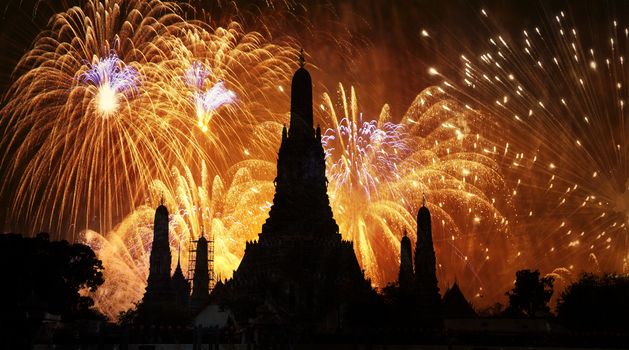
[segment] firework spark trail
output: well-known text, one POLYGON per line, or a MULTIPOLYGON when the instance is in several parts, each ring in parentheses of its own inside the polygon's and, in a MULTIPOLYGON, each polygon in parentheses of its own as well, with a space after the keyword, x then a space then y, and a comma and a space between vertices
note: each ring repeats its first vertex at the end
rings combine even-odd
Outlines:
POLYGON ((170 167, 184 168, 205 160, 212 173, 219 174, 246 157, 246 150, 266 141, 250 133, 262 120, 276 120, 284 114, 276 112, 286 105, 286 94, 275 88, 288 83, 297 51, 285 45, 269 43, 260 33, 246 32, 234 21, 225 27, 211 28, 201 22, 183 19, 180 5, 158 1, 117 0, 105 2, 89 1, 82 7, 74 7, 53 17, 48 30, 39 35, 32 50, 25 54, 16 68, 17 78, 7 93, 0 123, 5 131, 1 146, 6 150, 0 162, 2 173, 11 181, 3 181, 2 194, 11 200, 13 217, 29 217, 28 226, 33 230, 51 230, 66 238, 74 238, 75 234, 87 228, 107 233, 127 215, 149 198, 147 190, 154 179, 170 179, 170 167), (203 103, 206 134, 197 127, 195 92, 203 103), (197 86, 198 91, 191 91, 190 83, 197 86), (212 67, 211 75, 202 68, 212 67))
POLYGON ((456 277, 466 281, 470 292, 481 296, 485 280, 495 280, 494 264, 507 264, 501 260, 502 254, 512 249, 508 237, 508 221, 498 208, 510 209, 504 194, 505 185, 495 161, 483 154, 484 140, 467 125, 481 122, 481 116, 453 101, 440 89, 428 89, 419 94, 400 123, 392 123, 389 108, 385 104, 377 120, 364 121, 359 109, 356 94, 353 87, 348 94, 341 84, 339 90, 340 103, 334 103, 330 95, 326 94, 320 108, 324 119, 332 126, 324 132, 323 140, 328 162, 331 203, 342 234, 354 242, 361 265, 375 284, 381 286, 395 279, 398 267, 399 240, 405 229, 413 236, 416 229, 415 214, 421 202, 421 193, 426 191, 432 203, 435 237, 440 265, 440 280, 444 285, 456 277), (494 257, 491 269, 487 268, 491 253, 494 257))
POLYGON ((88 64, 89 69, 79 76, 79 82, 85 84, 90 84, 96 87, 98 91, 95 97, 97 108, 105 117, 117 111, 119 104, 119 94, 126 98, 138 92, 138 85, 140 78, 137 70, 129 66, 125 66, 115 53, 111 53, 108 57, 98 59, 96 63, 92 64, 88 64))
POLYGON ((219 81, 208 89, 204 89, 205 83, 207 78, 212 75, 211 70, 207 68, 200 62, 193 62, 191 66, 186 70, 183 78, 187 85, 195 90, 192 97, 196 108, 196 113, 199 126, 203 132, 208 132, 208 123, 210 123, 215 110, 224 105, 232 103, 236 101, 236 94, 232 91, 226 88, 224 81, 219 81))
MULTIPOLYGON (((463 82, 456 90, 477 108, 496 117, 501 128, 489 128, 485 135, 499 145, 497 154, 504 165, 505 175, 514 188, 515 201, 520 202, 519 215, 512 228, 530 236, 532 231, 537 233, 530 239, 528 249, 521 251, 525 264, 551 272, 558 267, 563 271, 629 271, 629 235, 627 231, 629 187, 629 144, 626 139, 629 132, 625 114, 625 106, 628 95, 624 58, 629 48, 629 29, 614 20, 610 21, 607 33, 590 34, 607 38, 588 41, 589 33, 570 23, 563 11, 535 27, 522 30, 520 38, 509 40, 497 34, 492 34, 483 52, 466 52, 461 55, 463 82)), ((483 11, 483 18, 491 21, 490 13, 483 11)), ((499 27, 488 25, 496 33, 502 32, 499 27)))
POLYGON ((196 108, 196 112, 198 120, 198 126, 202 128, 205 133, 208 129, 207 125, 211 121, 213 112, 221 106, 233 103, 236 99, 235 93, 224 86, 224 82, 220 81, 211 88, 205 92, 195 93, 194 98, 196 108))
POLYGON ((206 79, 211 75, 211 71, 204 66, 201 62, 193 62, 191 66, 185 71, 184 79, 186 83, 189 87, 194 88, 201 90, 204 87, 206 79))
POLYGON ((122 62, 114 52, 108 56, 100 59, 94 64, 88 64, 89 69, 79 76, 79 80, 84 83, 88 83, 98 87, 107 86, 117 93, 127 93, 131 94, 138 91, 138 71, 132 67, 124 66, 122 62))

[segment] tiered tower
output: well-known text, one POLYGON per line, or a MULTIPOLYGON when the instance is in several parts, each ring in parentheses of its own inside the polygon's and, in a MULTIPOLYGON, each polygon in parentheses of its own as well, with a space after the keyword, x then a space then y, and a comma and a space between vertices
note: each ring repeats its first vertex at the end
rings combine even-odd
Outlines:
POLYGON ((411 242, 408 236, 406 231, 404 231, 404 235, 401 241, 401 245, 400 250, 401 253, 400 258, 400 266, 398 278, 398 281, 400 288, 406 291, 413 288, 414 275, 413 266, 412 253, 411 242))
POLYGON ((190 285, 188 280, 184 276, 183 272, 181 268, 180 259, 180 254, 179 252, 177 266, 173 274, 171 282, 172 287, 175 294, 175 301, 176 305, 184 308, 188 308, 190 303, 190 285))
POLYGON ((210 277, 208 267, 208 242, 204 235, 202 235, 197 242, 195 268, 193 278, 193 289, 191 299, 191 309, 194 313, 207 304, 209 297, 209 289, 210 277))
POLYGON ((422 196, 422 206, 419 210, 417 216, 417 238, 415 254, 415 276, 417 299, 418 312, 420 313, 420 318, 427 320, 439 319, 441 316, 441 298, 439 293, 438 282, 436 276, 436 260, 432 237, 431 222, 431 216, 430 212, 426 206, 426 201, 425 196, 422 196))
POLYGON ((313 130, 312 89, 311 75, 304 67, 303 52, 300 58, 300 67, 292 78, 290 129, 284 127, 278 157, 273 204, 257 241, 247 242, 244 256, 232 279, 225 284, 223 295, 229 305, 249 305, 238 317, 242 319, 256 316, 256 306, 264 305, 286 322, 297 319, 301 325, 318 322, 334 313, 338 316, 330 319, 338 320, 341 306, 371 295, 371 289, 358 264, 351 242, 342 240, 329 203, 325 170, 325 157, 322 145, 320 128, 313 130))
POLYGON ((154 230, 153 241, 150 254, 150 263, 148 280, 143 302, 147 307, 158 306, 167 303, 172 303, 174 296, 171 286, 171 255, 169 243, 169 212, 162 202, 156 210, 154 220, 154 230))

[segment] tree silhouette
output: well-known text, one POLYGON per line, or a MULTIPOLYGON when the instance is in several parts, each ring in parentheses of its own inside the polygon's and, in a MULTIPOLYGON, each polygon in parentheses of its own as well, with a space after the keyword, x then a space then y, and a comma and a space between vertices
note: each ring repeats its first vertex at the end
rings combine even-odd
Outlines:
POLYGON ((516 272, 516 280, 514 288, 510 291, 506 293, 509 298, 509 305, 505 311, 508 316, 540 317, 546 316, 550 313, 550 309, 548 303, 553 293, 553 288, 554 278, 549 276, 541 278, 538 270, 532 271, 527 269, 525 270, 520 270, 516 272))
POLYGON ((89 316, 94 318, 93 303, 91 298, 80 295, 79 291, 84 288, 93 291, 104 282, 102 272, 103 268, 102 264, 90 247, 82 244, 71 244, 66 241, 50 241, 48 234, 42 233, 33 238, 24 238, 20 235, 14 234, 0 234, 0 264, 6 273, 3 277, 2 304, 12 317, 19 317, 37 318, 37 314, 41 315, 45 312, 62 316, 65 320, 89 316))
POLYGON ((629 283, 629 275, 622 276, 610 274, 599 276, 584 273, 578 281, 568 286, 561 295, 556 310, 560 321, 571 328, 579 330, 588 330, 627 331, 629 327, 629 283))

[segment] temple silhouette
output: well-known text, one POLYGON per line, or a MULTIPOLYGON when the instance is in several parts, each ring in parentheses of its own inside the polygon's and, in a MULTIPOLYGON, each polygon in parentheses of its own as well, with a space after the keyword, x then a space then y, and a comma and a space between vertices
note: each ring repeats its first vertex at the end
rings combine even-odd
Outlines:
POLYGON ((422 194, 422 205, 418 211, 417 218, 417 237, 413 263, 413 257, 411 240, 405 231, 400 243, 400 265, 398 277, 398 289, 395 301, 400 308, 402 322, 410 322, 423 328, 437 328, 441 327, 442 311, 442 302, 436 276, 436 258, 432 239, 431 218, 430 212, 426 205, 426 197, 422 194))
POLYGON ((143 299, 133 308, 121 314, 117 324, 106 321, 103 315, 92 309, 93 300, 80 294, 85 282, 97 286, 103 283, 102 266, 92 249, 80 243, 54 242, 46 232, 30 238, 14 234, 0 235, 3 263, 9 273, 2 319, 7 326, 5 331, 15 338, 16 348, 62 348, 66 348, 179 349, 236 348, 235 344, 265 348, 295 348, 297 344, 311 344, 307 348, 328 344, 343 348, 342 344, 354 344, 354 348, 371 348, 373 344, 401 346, 419 344, 434 347, 484 348, 488 347, 541 348, 562 347, 625 348, 629 341, 625 301, 629 283, 628 276, 585 274, 562 293, 555 318, 549 311, 548 303, 552 294, 552 277, 541 277, 538 270, 518 270, 506 310, 498 304, 477 314, 464 295, 456 280, 441 297, 436 272, 437 265, 432 232, 431 206, 424 195, 417 213, 417 235, 402 234, 398 279, 376 292, 360 268, 351 241, 343 240, 330 205, 320 127, 313 127, 312 81, 301 52, 300 65, 292 78, 290 125, 283 128, 278 154, 274 200, 256 241, 246 242, 243 259, 231 279, 213 284, 213 243, 211 233, 191 242, 188 258, 188 277, 182 271, 180 250, 173 272, 169 232, 169 212, 163 202, 155 210, 147 283, 143 299))
POLYGON ((216 298, 213 302, 228 305, 235 314, 236 319, 242 321, 250 319, 268 326, 292 327, 299 333, 315 330, 334 330, 341 327, 351 312, 351 306, 366 302, 376 296, 359 265, 353 249, 352 242, 343 240, 331 209, 327 192, 328 181, 325 172, 325 156, 321 141, 321 131, 319 127, 313 129, 312 84, 310 73, 304 68, 304 60, 302 51, 299 68, 294 74, 291 86, 290 128, 283 128, 277 163, 277 175, 274 181, 275 193, 272 206, 257 241, 247 242, 242 260, 233 277, 223 285, 219 284, 213 294, 216 298))
POLYGON ((289 337, 302 340, 317 335, 363 333, 367 329, 386 326, 389 332, 396 332, 398 328, 422 332, 435 332, 441 329, 444 308, 449 313, 469 316, 475 313, 456 285, 448 292, 449 298, 442 302, 436 275, 436 260, 432 237, 431 218, 424 194, 417 215, 417 231, 414 254, 411 240, 405 232, 400 244, 400 267, 392 305, 388 305, 375 291, 359 266, 351 241, 343 240, 329 203, 325 159, 320 127, 313 128, 312 79, 306 68, 302 50, 299 62, 300 66, 294 74, 291 85, 290 126, 283 128, 277 163, 277 175, 274 180, 275 193, 268 217, 255 241, 246 242, 244 255, 232 279, 221 281, 210 292, 210 277, 212 272, 208 270, 208 241, 203 235, 197 242, 192 288, 184 276, 178 259, 177 267, 171 277, 171 255, 168 232, 168 209, 162 204, 156 209, 148 279, 145 296, 138 308, 138 324, 195 324, 216 329, 239 328, 242 341, 269 342, 284 341, 289 337))
POLYGON ((197 257, 194 272, 192 290, 189 282, 185 277, 181 268, 180 253, 174 273, 171 277, 171 263, 172 259, 169 240, 169 211, 162 202, 155 212, 153 240, 150 255, 149 272, 145 294, 138 308, 136 322, 148 324, 181 324, 188 323, 191 317, 207 304, 209 297, 209 281, 210 277, 207 262, 208 240, 203 236, 197 241, 197 257))

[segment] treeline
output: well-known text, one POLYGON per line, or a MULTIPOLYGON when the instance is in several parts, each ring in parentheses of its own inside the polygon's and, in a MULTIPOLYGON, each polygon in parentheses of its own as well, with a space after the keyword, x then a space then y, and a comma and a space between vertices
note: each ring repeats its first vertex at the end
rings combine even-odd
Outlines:
POLYGON ((629 328, 629 275, 611 274, 596 275, 589 273, 582 274, 578 280, 565 288, 560 294, 554 314, 550 310, 549 303, 553 293, 554 278, 550 276, 541 276, 539 271, 521 270, 516 273, 516 280, 513 289, 507 293, 509 304, 504 310, 499 306, 494 307, 484 316, 515 317, 556 318, 558 322, 575 331, 584 331, 627 332, 629 328))
POLYGON ((92 319, 105 320, 104 316, 93 308, 94 302, 89 296, 82 295, 78 292, 83 289, 94 291, 104 282, 102 261, 98 260, 93 250, 88 246, 76 243, 72 244, 67 241, 51 241, 48 233, 41 233, 33 237, 24 237, 19 234, 0 234, 0 266, 2 270, 2 285, 0 297, 1 318, 5 335, 14 342, 27 342, 35 336, 41 324, 48 321, 71 321, 79 319, 92 319))

